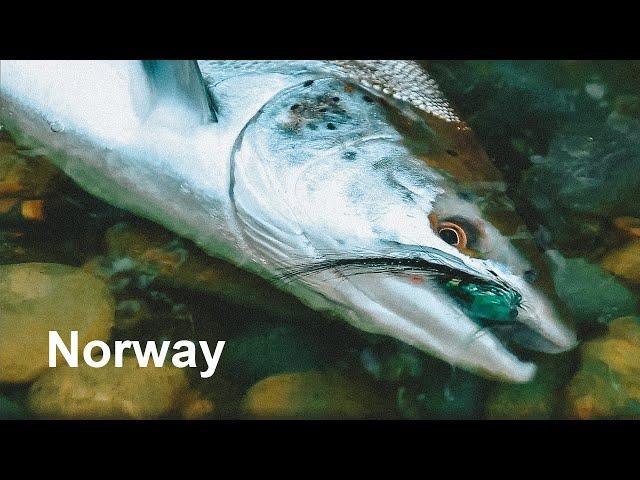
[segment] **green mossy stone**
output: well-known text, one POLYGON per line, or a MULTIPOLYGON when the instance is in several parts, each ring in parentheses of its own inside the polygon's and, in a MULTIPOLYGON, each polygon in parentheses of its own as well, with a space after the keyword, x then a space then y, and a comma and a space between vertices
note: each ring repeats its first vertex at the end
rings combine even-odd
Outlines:
POLYGON ((385 418, 390 415, 390 406, 384 397, 368 383, 344 373, 334 372, 309 371, 274 375, 262 380, 249 389, 243 401, 243 411, 252 418, 316 419, 346 419, 385 418))
POLYGON ((570 378, 573 353, 569 353, 537 361, 538 370, 533 380, 527 383, 517 384, 500 383, 495 385, 488 397, 485 407, 485 417, 491 419, 548 419, 557 417, 559 413, 561 390, 570 378))
POLYGON ((16 403, 3 396, 0 396, 0 420, 13 420, 22 419, 26 418, 26 412, 16 403))
POLYGON ((450 365, 427 357, 424 363, 423 373, 420 377, 403 382, 397 390, 396 401, 398 412, 403 418, 412 419, 430 418, 435 419, 471 419, 481 417, 484 404, 490 382, 478 376, 459 369, 454 369, 450 365))
POLYGON ((567 387, 565 399, 566 414, 571 418, 585 419, 624 418, 640 419, 640 336, 640 317, 622 317, 611 322, 608 333, 600 338, 585 343, 580 346, 582 365, 567 387))
POLYGON ((125 356, 122 367, 116 367, 111 363, 101 368, 93 368, 83 363, 76 368, 63 366, 50 370, 35 381, 30 387, 27 398, 27 405, 30 413, 39 418, 50 419, 151 419, 168 417, 182 410, 187 399, 191 400, 193 396, 185 370, 166 364, 161 368, 142 368, 134 357, 125 356))
POLYGON ((638 307, 638 302, 634 294, 612 275, 604 271, 600 266, 593 264, 582 258, 564 258, 558 251, 552 251, 547 253, 551 259, 554 283, 557 294, 565 304, 577 322, 593 322, 608 323, 614 318, 635 313, 638 307))
POLYGON ((264 324, 249 333, 237 338, 228 340, 225 346, 224 354, 221 358, 219 367, 222 372, 233 372, 235 378, 242 383, 253 383, 259 379, 280 373, 309 370, 320 367, 322 363, 322 347, 317 336, 301 326, 288 325, 272 326, 264 324))

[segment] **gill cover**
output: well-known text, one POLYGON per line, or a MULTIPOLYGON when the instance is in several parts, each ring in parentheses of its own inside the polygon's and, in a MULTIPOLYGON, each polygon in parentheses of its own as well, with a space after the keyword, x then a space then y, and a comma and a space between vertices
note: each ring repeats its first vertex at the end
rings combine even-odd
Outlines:
POLYGON ((344 252, 358 244, 363 247, 374 244, 380 239, 411 244, 421 244, 430 228, 426 215, 438 191, 435 187, 439 175, 409 155, 398 132, 387 121, 383 108, 366 92, 338 79, 326 78, 302 83, 284 90, 269 101, 247 125, 239 138, 232 155, 232 201, 248 244, 269 258, 279 258, 284 263, 299 261, 303 255, 313 258, 326 252, 344 252), (406 217, 407 210, 414 214, 413 219, 406 217), (389 231, 379 231, 386 225, 390 225, 389 231), (398 202, 389 202, 391 193, 398 202), (382 219, 371 223, 372 218, 382 219))

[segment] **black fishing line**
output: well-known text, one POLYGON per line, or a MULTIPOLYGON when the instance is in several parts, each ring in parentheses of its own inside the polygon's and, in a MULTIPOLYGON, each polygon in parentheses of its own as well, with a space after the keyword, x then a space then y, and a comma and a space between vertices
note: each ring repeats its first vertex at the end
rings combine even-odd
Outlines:
POLYGON ((512 294, 517 293, 497 278, 490 280, 485 279, 473 274, 448 265, 439 263, 420 257, 397 257, 379 256, 362 258, 362 257, 329 259, 281 269, 279 279, 286 281, 324 271, 335 270, 346 276, 375 273, 407 273, 424 275, 449 280, 455 280, 466 283, 472 283, 492 291, 512 294))

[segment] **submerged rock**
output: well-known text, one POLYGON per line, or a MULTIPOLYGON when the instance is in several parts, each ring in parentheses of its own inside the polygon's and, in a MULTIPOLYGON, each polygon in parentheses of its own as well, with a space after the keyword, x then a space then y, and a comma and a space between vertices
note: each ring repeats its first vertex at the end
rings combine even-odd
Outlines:
POLYGON ((289 373, 272 376, 262 380, 250 388, 243 401, 243 410, 252 417, 265 418, 325 418, 344 419, 373 418, 381 416, 388 416, 388 408, 379 393, 363 382, 336 372, 325 372, 311 371, 309 372, 289 373))
POLYGON ((26 417, 26 413, 25 413, 23 408, 16 403, 5 397, 0 394, 0 420, 11 420, 22 419, 26 417))
POLYGON ((432 418, 439 419, 453 419, 476 418, 481 414, 483 402, 486 393, 487 381, 478 376, 454 367, 443 361, 438 360, 415 348, 395 340, 371 337, 369 345, 361 349, 359 353, 360 364, 364 371, 378 382, 379 387, 389 390, 395 404, 395 414, 403 418, 412 419, 432 418))
POLYGON ((557 251, 548 251, 547 255, 551 261, 551 268, 556 292, 565 304, 577 322, 594 322, 607 323, 616 317, 635 313, 637 309, 637 301, 632 292, 623 285, 612 275, 602 270, 598 265, 592 264, 582 258, 565 258, 557 251))
POLYGON ((35 416, 43 418, 76 419, 150 419, 168 416, 182 412, 186 418, 196 418, 210 413, 213 409, 213 404, 209 400, 198 398, 190 388, 185 370, 168 365, 159 368, 153 367, 141 368, 134 357, 125 357, 122 368, 117 368, 110 364, 101 368, 92 368, 83 363, 77 368, 71 368, 66 366, 53 369, 38 379, 30 388, 27 399, 28 408, 35 416))
POLYGON ((555 241, 564 247, 579 249, 590 248, 602 242, 608 230, 601 228, 604 221, 615 216, 640 216, 640 177, 631 173, 640 170, 640 120, 616 116, 614 125, 610 116, 607 121, 594 119, 593 124, 585 125, 572 124, 556 134, 552 140, 547 154, 532 157, 533 165, 524 175, 521 183, 522 191, 553 235, 555 241))
POLYGON ((568 367, 572 364, 567 354, 543 361, 537 362, 538 370, 533 380, 522 384, 507 384, 503 383, 496 385, 489 395, 485 407, 485 416, 490 419, 549 419, 554 417, 558 414, 559 400, 559 391, 564 385, 569 377, 568 367))
POLYGON ((30 157, 21 153, 15 143, 12 142, 6 133, 0 133, 0 197, 13 197, 30 198, 43 196, 51 192, 60 176, 59 170, 43 157, 30 157))
MULTIPOLYGON (((542 210, 550 203, 557 204, 574 212, 607 215, 618 212, 627 211, 632 215, 640 214, 639 179, 628 173, 637 171, 640 166, 640 135, 631 135, 603 125, 591 126, 577 126, 566 132, 559 132, 551 143, 548 155, 544 158, 538 158, 535 167, 529 172, 531 184, 535 189, 531 191, 533 203, 542 210)), ((628 119, 628 127, 638 129, 638 120, 628 119)))
POLYGON ((55 330, 68 337, 70 330, 78 330, 80 348, 93 339, 108 340, 114 317, 114 302, 105 283, 101 280, 77 268, 58 264, 36 263, 0 265, 0 374, 0 382, 19 383, 31 381, 48 368, 48 331, 55 330))
POLYGON ((227 372, 233 372, 237 380, 243 382, 253 383, 262 378, 286 372, 312 370, 322 366, 322 349, 318 342, 318 336, 301 326, 291 325, 280 325, 276 327, 266 324, 262 324, 255 327, 245 335, 228 340, 225 346, 225 353, 220 362, 220 368, 227 372))
POLYGON ((584 343, 581 347, 582 362, 581 367, 568 386, 566 397, 566 410, 569 417, 581 419, 614 418, 631 418, 640 419, 640 317, 622 317, 611 322, 608 333, 602 338, 584 343))
POLYGON ((533 381, 525 384, 511 385, 497 388, 489 397, 486 408, 486 417, 489 419, 548 419, 552 417, 554 409, 553 391, 543 382, 533 381))
POLYGON ((183 240, 162 227, 152 224, 133 225, 126 223, 118 223, 108 230, 105 237, 108 253, 107 257, 89 262, 86 268, 108 278, 117 279, 124 273, 135 275, 137 283, 147 285, 153 282, 171 288, 183 289, 219 295, 229 301, 251 307, 259 308, 281 318, 299 318, 308 315, 308 310, 294 298, 271 286, 267 281, 233 266, 227 262, 211 257, 189 242, 183 240))
POLYGON ((622 247, 607 254, 602 261, 602 267, 606 270, 621 278, 636 284, 640 284, 640 239, 634 239, 622 247))
POLYGON ((186 395, 183 401, 180 409, 181 413, 181 417, 187 420, 192 420, 210 417, 217 407, 211 399, 205 398, 195 391, 192 391, 186 395))
POLYGON ((0 222, 5 223, 38 222, 44 220, 44 200, 23 200, 16 198, 6 198, 4 199, 0 199, 0 222))
POLYGON ((640 218, 630 217, 619 217, 614 220, 615 226, 630 236, 635 237, 640 237, 640 218))
POLYGON ((130 330, 140 325, 140 324, 145 318, 150 317, 149 308, 145 301, 140 299, 125 299, 118 302, 115 311, 115 325, 118 330, 125 331, 130 330))
POLYGON ((441 365, 432 358, 425 362, 424 374, 419 378, 402 383, 396 392, 396 407, 401 417, 411 419, 431 418, 436 419, 467 419, 478 418, 481 414, 487 388, 488 382, 480 377, 445 364, 441 365))
POLYGON ((420 355, 417 350, 402 344, 398 346, 397 342, 392 343, 396 347, 395 351, 386 351, 377 345, 370 346, 361 351, 360 358, 361 364, 368 373, 378 380, 389 381, 398 381, 404 378, 414 378, 420 376, 423 371, 422 363, 420 355))

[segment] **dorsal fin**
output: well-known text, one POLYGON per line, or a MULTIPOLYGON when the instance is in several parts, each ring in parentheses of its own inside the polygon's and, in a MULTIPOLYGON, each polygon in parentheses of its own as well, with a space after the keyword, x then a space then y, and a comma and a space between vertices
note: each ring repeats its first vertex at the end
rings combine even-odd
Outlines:
POLYGON ((208 90, 205 85, 196 60, 143 60, 142 62, 155 98, 159 99, 166 98, 174 99, 178 98, 201 117, 203 123, 217 121, 214 102, 208 90))

